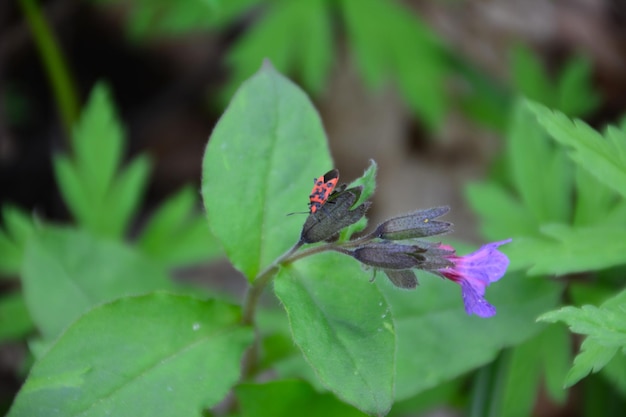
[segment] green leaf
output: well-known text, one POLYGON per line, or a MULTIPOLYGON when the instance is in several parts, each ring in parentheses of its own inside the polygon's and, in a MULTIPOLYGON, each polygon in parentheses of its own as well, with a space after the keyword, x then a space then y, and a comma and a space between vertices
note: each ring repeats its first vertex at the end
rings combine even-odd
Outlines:
POLYGON ((561 404, 566 398, 566 392, 562 386, 562 381, 568 370, 570 357, 568 353, 570 349, 570 339, 564 328, 551 327, 544 330, 535 337, 515 347, 512 351, 508 364, 503 390, 502 410, 498 415, 505 417, 523 417, 531 415, 539 393, 537 387, 543 378, 551 398, 561 404))
POLYGON ((595 178, 595 177, 578 165, 576 171, 575 179, 576 187, 576 199, 574 225, 579 226, 589 226, 607 219, 608 215, 615 206, 616 195, 613 190, 609 188, 595 178))
POLYGON ((563 114, 557 111, 552 111, 545 107, 535 103, 528 103, 528 107, 536 114, 539 122, 556 141, 568 148, 570 157, 578 164, 591 173, 602 183, 626 197, 626 134, 622 131, 610 127, 604 137, 585 123, 576 119, 572 121, 563 114))
POLYGON ((98 84, 94 89, 73 134, 74 156, 71 160, 66 156, 56 156, 54 160, 55 173, 60 190, 66 204, 78 222, 86 229, 100 236, 121 238, 127 227, 131 217, 137 209, 148 178, 150 167, 146 157, 142 156, 131 162, 126 169, 118 173, 123 155, 124 133, 115 111, 110 92, 104 84, 98 84))
POLYGON ((512 50, 511 65, 513 83, 517 90, 527 97, 531 99, 547 105, 555 105, 554 100, 556 96, 556 92, 552 82, 547 75, 542 63, 532 50, 523 45, 518 45, 512 50))
POLYGON ((206 219, 198 214, 196 209, 197 193, 192 186, 186 186, 162 204, 155 212, 144 228, 138 240, 139 247, 146 253, 166 266, 172 267, 207 260, 217 256, 220 252, 219 246, 209 231, 206 219))
POLYGON ((34 330, 34 326, 24 302, 24 298, 20 292, 12 292, 3 296, 0 300, 0 342, 11 340, 17 340, 21 339, 34 330))
POLYGON ((609 309, 586 305, 580 308, 568 306, 555 311, 546 313, 538 319, 549 322, 564 321, 573 332, 587 335, 602 346, 609 347, 626 347, 626 310, 622 308, 609 309))
POLYGON ((554 224, 544 226, 540 229, 542 236, 535 238, 517 238, 505 249, 511 260, 509 270, 516 270, 529 267, 528 275, 554 274, 558 275, 602 269, 626 263, 626 226, 615 226, 617 225, 586 227, 574 227, 554 224))
POLYGON ((384 280, 377 281, 391 307, 395 319, 398 342, 397 358, 396 395, 398 400, 404 399, 459 376, 492 361, 503 347, 518 345, 536 334, 543 328, 535 323, 535 318, 541 313, 555 306, 559 299, 562 286, 554 282, 526 278, 519 274, 508 274, 488 289, 487 297, 497 308, 497 315, 487 320, 465 314, 460 288, 452 283, 430 275, 420 276, 420 286, 414 291, 399 291, 384 280))
POLYGON ((349 0, 342 0, 340 4, 346 26, 347 36, 353 50, 358 67, 367 85, 371 87, 378 87, 390 77, 398 84, 400 92, 411 108, 418 114, 428 127, 434 129, 440 126, 448 106, 448 101, 444 86, 444 82, 448 67, 445 57, 444 49, 439 40, 415 14, 394 2, 375 0, 363 0, 356 2, 349 0))
POLYGON ((350 417, 367 416, 361 412, 337 400, 333 395, 326 393, 322 394, 318 393, 309 385, 301 381, 276 381, 263 384, 242 384, 236 387, 235 391, 240 405, 241 405, 241 417, 273 417, 293 415, 296 409, 299 417, 315 417, 319 416, 332 417, 350 417))
POLYGON ((4 233, 0 228, 0 275, 4 277, 9 277, 17 275, 19 273, 22 263, 24 248, 27 240, 34 229, 33 221, 20 209, 11 205, 7 205, 2 208, 2 215, 6 230, 4 233))
POLYGON ((538 320, 549 322, 561 321, 567 324, 571 331, 582 334, 587 336, 581 346, 581 351, 574 361, 574 365, 568 374, 565 383, 569 387, 592 372, 596 372, 603 368, 619 351, 626 352, 626 290, 618 294, 604 303, 599 307, 588 305, 578 308, 569 306, 543 314, 538 320))
POLYGON ((622 352, 613 356, 613 358, 602 368, 601 375, 605 377, 611 384, 614 387, 620 392, 623 398, 626 398, 626 374, 623 369, 626 369, 626 354, 622 352))
POLYGON ((590 60, 582 56, 578 56, 568 61, 567 65, 558 78, 556 91, 558 96, 557 99, 557 108, 561 111, 570 116, 580 116, 588 113, 597 108, 600 102, 600 96, 594 91, 592 83, 592 69, 590 60))
POLYGON ((95 305, 126 295, 137 294, 160 289, 168 289, 172 287, 167 275, 160 267, 131 248, 117 242, 106 240, 100 240, 83 231, 48 227, 30 238, 26 250, 22 276, 24 293, 27 305, 32 317, 38 328, 47 340, 53 339, 68 325, 95 305))
POLYGON ((116 180, 113 184, 107 196, 108 212, 104 210, 100 210, 101 224, 106 226, 106 234, 102 235, 117 237, 122 236, 127 229, 131 219, 137 210, 148 182, 151 165, 149 158, 145 155, 140 155, 128 164, 126 168, 122 170, 116 180))
POLYGON ((283 268, 275 279, 275 291, 287 312, 294 340, 323 384, 343 400, 370 414, 384 415, 392 406, 395 353, 395 330, 388 304, 375 285, 369 283, 369 277, 354 260, 335 253, 325 253, 301 260, 294 264, 283 268), (328 277, 332 271, 332 280, 328 277))
POLYGON ((239 377, 242 354, 252 341, 254 332, 240 325, 240 313, 237 307, 215 301, 202 301, 191 297, 159 293, 142 296, 125 298, 94 308, 69 327, 44 356, 36 362, 7 415, 11 417, 64 416, 152 416, 199 415, 201 409, 212 406, 221 401, 239 377))
POLYGON ((251 280, 265 267, 293 244, 299 236, 301 225, 295 216, 286 218, 287 213, 301 210, 306 207, 308 195, 312 187, 311 179, 318 177, 332 167, 325 136, 318 114, 303 92, 273 69, 270 64, 265 64, 256 75, 242 85, 211 135, 203 161, 203 182, 202 193, 212 233, 221 243, 231 262, 251 280))
POLYGON ((523 201, 525 207, 531 212, 538 223, 551 222, 568 222, 570 215, 570 207, 571 179, 566 158, 561 149, 555 149, 541 126, 539 126, 533 113, 528 109, 523 101, 518 101, 514 107, 513 114, 513 119, 509 129, 507 145, 508 156, 513 182, 523 201))
POLYGON ((536 234, 538 225, 533 215, 518 201, 503 188, 495 183, 470 183, 465 190, 465 194, 473 210, 480 215, 482 220, 480 229, 482 234, 490 240, 499 240, 513 236, 523 236, 536 234), (512 217, 517 221, 511 222, 512 217))
POLYGON ((227 61, 235 68, 227 91, 233 91, 242 81, 250 76, 264 58, 268 58, 279 71, 285 72, 295 69, 301 74, 303 85, 316 93, 320 93, 327 78, 333 59, 332 25, 329 14, 329 8, 326 0, 304 0, 296 2, 282 1, 269 4, 265 13, 258 23, 235 44, 228 54, 227 61))
MULTIPOLYGON (((347 188, 363 187, 360 196, 352 207, 356 207, 368 200, 373 196, 376 186, 377 163, 373 160, 370 160, 370 164, 362 176, 358 178, 349 184, 347 188)), ((353 234, 360 232, 366 228, 368 223, 365 216, 356 223, 348 227, 341 231, 339 241, 348 241, 353 234)))

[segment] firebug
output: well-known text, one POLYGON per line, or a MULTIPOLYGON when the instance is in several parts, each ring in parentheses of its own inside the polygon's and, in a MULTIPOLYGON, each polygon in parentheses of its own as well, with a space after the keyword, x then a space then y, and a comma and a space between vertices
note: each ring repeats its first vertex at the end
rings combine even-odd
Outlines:
POLYGON ((310 214, 316 213, 326 202, 332 193, 336 186, 339 178, 339 170, 334 169, 314 180, 314 186, 309 197, 310 201, 309 206, 310 214))
MULTIPOLYGON (((314 178, 314 185, 309 197, 309 214, 314 214, 326 203, 336 187, 339 177, 339 171, 336 169, 332 169, 325 174, 317 178, 314 178)), ((296 214, 298 213, 290 213, 287 215, 296 214)))

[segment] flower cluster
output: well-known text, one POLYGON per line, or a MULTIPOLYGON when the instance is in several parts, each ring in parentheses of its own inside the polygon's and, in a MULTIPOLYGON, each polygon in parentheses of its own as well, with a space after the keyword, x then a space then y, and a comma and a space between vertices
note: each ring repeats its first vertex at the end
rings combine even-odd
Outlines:
MULTIPOLYGON (((452 223, 437 220, 449 211, 449 207, 444 206, 413 212, 390 219, 380 224, 372 233, 330 248, 353 257, 364 265, 383 271, 394 285, 403 289, 414 289, 419 284, 414 270, 425 270, 452 281, 460 285, 466 312, 481 317, 492 317, 497 311, 484 297, 486 287, 503 276, 508 266, 509 260, 502 252, 498 251, 498 247, 511 241, 510 239, 485 245, 473 253, 459 257, 451 246, 419 239, 451 232, 452 223)), ((301 236, 301 243, 312 243, 336 240, 341 230, 359 221, 365 214, 371 203, 365 202, 353 208, 362 193, 362 187, 356 187, 345 190, 345 186, 339 189, 322 209, 310 215, 305 222, 301 236)))

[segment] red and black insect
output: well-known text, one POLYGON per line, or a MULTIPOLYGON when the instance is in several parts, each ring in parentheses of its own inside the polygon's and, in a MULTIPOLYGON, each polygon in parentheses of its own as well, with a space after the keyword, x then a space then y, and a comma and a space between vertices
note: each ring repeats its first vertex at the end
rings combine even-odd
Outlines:
MULTIPOLYGON (((314 214, 326 203, 336 187, 339 177, 339 172, 337 169, 333 169, 318 178, 314 178, 314 186, 309 197, 309 214, 314 214)), ((298 212, 296 213, 289 213, 289 215, 307 212, 298 212)))
POLYGON ((309 213, 314 214, 326 203, 336 186, 339 178, 339 170, 334 169, 314 180, 314 186, 309 197, 310 201, 309 206, 309 213))

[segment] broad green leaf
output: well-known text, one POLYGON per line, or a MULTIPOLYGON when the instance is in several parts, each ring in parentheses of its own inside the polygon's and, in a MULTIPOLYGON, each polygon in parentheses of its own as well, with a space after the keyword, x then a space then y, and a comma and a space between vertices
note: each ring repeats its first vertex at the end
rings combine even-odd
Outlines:
POLYGON ((571 190, 570 180, 565 158, 560 149, 555 149, 552 143, 536 120, 533 113, 529 111, 523 101, 518 101, 514 107, 512 123, 509 128, 507 146, 509 164, 511 171, 513 182, 524 203, 525 207, 531 212, 538 223, 564 221, 569 221, 569 201, 571 190))
POLYGON ((203 408, 210 407, 220 402, 239 378, 241 357, 253 340, 253 331, 240 325, 240 312, 237 307, 215 301, 204 301, 186 296, 159 293, 141 296, 124 298, 94 308, 69 327, 41 359, 36 362, 7 415, 11 417, 129 416, 198 416, 203 408))
POLYGON ((138 241, 139 247, 146 253, 166 266, 177 266, 207 260, 219 255, 221 250, 215 239, 211 236, 205 217, 201 216, 196 208, 197 198, 197 193, 191 186, 187 186, 164 202, 154 213, 144 228, 138 241))
POLYGON ((333 57, 332 24, 329 14, 330 10, 325 0, 302 0, 297 2, 285 1, 269 3, 260 21, 249 30, 229 52, 227 60, 234 70, 227 92, 233 91, 241 82, 250 76, 264 58, 268 58, 279 71, 286 72, 296 68, 298 74, 302 74, 302 84, 316 93, 320 93, 331 66, 333 57))
POLYGON ((601 182, 626 197, 626 135, 621 131, 614 128, 608 129, 605 137, 582 121, 576 119, 572 121, 563 114, 557 111, 553 111, 536 103, 528 103, 529 108, 536 114, 539 121, 553 138, 568 149, 570 157, 578 164, 587 170, 601 182))
POLYGON ((430 275, 421 275, 420 286, 414 291, 400 291, 384 280, 376 280, 390 304, 395 319, 398 341, 396 387, 396 396, 400 401, 479 367, 493 360, 502 348, 519 344, 538 333, 543 327, 535 323, 535 318, 543 312, 557 305, 562 286, 553 282, 527 278, 519 274, 508 274, 487 289, 487 298, 497 309, 497 315, 489 319, 467 316, 464 310, 460 288, 452 282, 430 275))
POLYGON ((343 400, 370 414, 383 415, 388 412, 392 404, 395 356, 395 330, 388 304, 375 285, 369 282, 370 276, 362 270, 358 263, 342 255, 334 253, 325 253, 301 260, 294 264, 282 268, 275 280, 274 288, 288 315, 294 340, 323 384, 343 400))
POLYGON ((581 116, 597 108, 600 101, 598 94, 594 90, 592 84, 592 70, 590 61, 584 57, 579 56, 570 60, 558 78, 556 91, 558 96, 557 101, 557 108, 561 111, 570 116, 581 116))
POLYGON ((11 340, 17 340, 25 337, 26 335, 34 330, 34 326, 25 304, 23 295, 19 292, 14 292, 4 295, 0 300, 0 342, 11 340))
POLYGON ((529 268, 528 275, 554 274, 558 275, 602 269, 626 263, 626 226, 618 226, 614 225, 606 226, 582 227, 578 228, 554 224, 541 227, 542 236, 535 238, 516 238, 506 250, 511 259, 510 270, 517 270, 523 268, 529 268))
POLYGON ((235 392, 241 408, 241 417, 269 417, 292 416, 296 412, 299 417, 316 417, 320 416, 329 417, 353 417, 365 417, 367 415, 339 401, 332 395, 328 393, 318 393, 311 386, 304 382, 292 380, 284 380, 260 384, 242 384, 236 387, 235 392))
POLYGON ((555 88, 553 88, 553 82, 548 78, 545 68, 535 53, 527 47, 522 45, 518 45, 512 50, 511 65, 513 83, 517 90, 527 97, 531 99, 547 105, 555 105, 555 88))
POLYGON ((536 220, 530 212, 518 201, 503 188, 493 183, 470 183, 465 190, 465 195, 474 211, 478 213, 482 219, 480 228, 483 235, 490 240, 498 240, 514 236, 523 236, 536 234, 538 226, 536 220), (510 219, 515 219, 514 223, 510 219))
POLYGON ((98 304, 126 295, 138 294, 160 289, 168 289, 172 286, 164 270, 159 266, 126 245, 113 241, 98 239, 83 231, 50 227, 32 236, 26 248, 22 277, 24 293, 27 305, 33 319, 44 338, 49 340, 56 337, 62 330, 82 314, 98 304))
POLYGON ((22 263, 24 248, 27 240, 34 229, 33 221, 23 211, 16 207, 10 205, 2 206, 2 219, 7 232, 0 229, 0 276, 5 277, 12 277, 19 273, 22 263))
POLYGON ((74 152, 72 158, 61 155, 55 157, 54 164, 56 178, 65 202, 72 213, 81 226, 99 236, 121 238, 126 230, 131 217, 137 208, 147 182, 150 166, 147 158, 143 155, 129 163, 127 168, 120 171, 124 145, 124 133, 115 111, 110 92, 104 84, 98 84, 94 89, 74 131, 73 138, 74 152))
POLYGON ((446 383, 440 384, 433 388, 424 391, 417 395, 403 401, 395 402, 391 411, 388 417, 404 417, 413 415, 418 416, 425 416, 429 415, 428 411, 448 406, 455 403, 458 398, 458 393, 463 391, 464 380, 459 378, 446 383))
POLYGON ((202 192, 211 231, 221 243, 231 262, 251 280, 264 268, 297 241, 303 221, 296 216, 286 217, 288 213, 306 209, 313 180, 332 168, 325 136, 318 114, 302 91, 278 73, 267 63, 249 80, 242 85, 212 133, 203 159, 203 183, 202 192))

